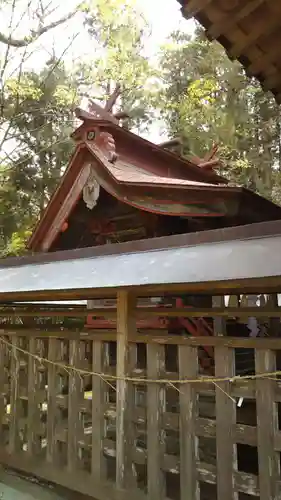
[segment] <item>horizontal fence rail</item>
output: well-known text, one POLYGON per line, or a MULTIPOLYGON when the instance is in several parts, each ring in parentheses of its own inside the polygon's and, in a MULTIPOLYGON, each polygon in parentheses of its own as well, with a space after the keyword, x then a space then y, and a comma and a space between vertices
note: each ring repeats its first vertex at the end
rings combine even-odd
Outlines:
POLYGON ((264 500, 279 498, 281 494, 280 463, 281 441, 281 363, 280 308, 267 302, 264 307, 243 307, 237 298, 237 306, 226 306, 222 297, 222 307, 154 307, 140 306, 129 291, 119 292, 113 313, 116 323, 114 328, 100 329, 86 326, 87 315, 108 317, 105 307, 87 309, 60 307, 46 310, 47 306, 9 305, 1 308, 0 331, 0 426, 0 460, 2 464, 62 485, 101 500, 126 500, 132 497, 141 500, 217 500, 257 498, 264 500), (164 330, 137 327, 139 315, 171 317, 164 330), (175 329, 174 317, 192 318, 199 330, 198 336, 189 336, 186 331, 175 329), (262 338, 244 337, 248 317, 256 318, 262 326, 266 325, 262 338), (205 336, 200 330, 197 318, 206 318, 205 336))
MULTIPOLYGON (((236 307, 214 308, 184 308, 162 307, 135 307, 136 317, 153 317, 157 316, 168 317, 190 317, 194 318, 209 317, 209 318, 220 317, 228 318, 231 317, 243 318, 252 317, 264 317, 281 318, 281 307, 272 308, 266 307, 236 307)), ((107 308, 99 308, 89 309, 83 308, 67 309, 59 308, 41 309, 37 310, 20 307, 0 309, 0 317, 62 317, 85 317, 91 314, 95 316, 101 316, 110 318, 117 316, 117 309, 109 307, 107 308)))

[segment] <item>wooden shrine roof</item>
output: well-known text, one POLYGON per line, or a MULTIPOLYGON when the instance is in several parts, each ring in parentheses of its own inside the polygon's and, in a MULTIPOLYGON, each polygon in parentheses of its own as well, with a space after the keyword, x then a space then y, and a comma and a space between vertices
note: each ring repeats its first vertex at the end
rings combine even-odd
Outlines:
POLYGON ((174 236, 135 242, 47 254, 28 257, 9 258, 0 260, 0 301, 23 300, 67 299, 115 296, 117 289, 129 287, 134 287, 141 294, 172 290, 205 293, 216 290, 227 292, 234 289, 241 291, 253 291, 257 289, 265 293, 272 290, 280 290, 281 280, 281 262, 279 252, 281 241, 281 221, 267 223, 255 224, 248 226, 201 232, 186 235, 174 236))
POLYGON ((51 199, 29 242, 29 248, 35 251, 45 251, 49 249, 77 203, 90 176, 93 176, 98 185, 118 200, 138 209, 157 214, 188 217, 217 217, 234 216, 246 212, 246 222, 257 222, 265 220, 281 219, 281 208, 269 201, 241 187, 227 185, 227 180, 219 176, 210 165, 214 160, 201 164, 188 160, 142 138, 116 123, 114 116, 98 107, 102 112, 102 118, 78 108, 77 115, 84 123, 71 135, 76 142, 75 151, 57 189, 51 199))
MULTIPOLYGON (((120 160, 116 163, 104 162, 105 167, 112 176, 117 182, 125 184, 146 185, 164 186, 171 187, 176 185, 180 186, 196 187, 200 188, 207 187, 214 188, 218 185, 206 182, 201 182, 194 180, 180 178, 176 176, 161 175, 158 173, 147 170, 139 166, 132 163, 120 160)), ((89 151, 95 156, 98 156, 102 161, 102 157, 99 152, 93 144, 87 141, 86 145, 89 151)), ((189 173, 191 177, 193 176, 189 173)))
POLYGON ((177 0, 181 3, 183 15, 188 18, 194 16, 206 30, 207 37, 211 40, 216 39, 224 46, 229 57, 240 61, 244 67, 248 75, 257 77, 265 91, 271 91, 275 96, 277 102, 281 104, 281 62, 280 58, 281 36, 281 2, 277 0, 177 0))

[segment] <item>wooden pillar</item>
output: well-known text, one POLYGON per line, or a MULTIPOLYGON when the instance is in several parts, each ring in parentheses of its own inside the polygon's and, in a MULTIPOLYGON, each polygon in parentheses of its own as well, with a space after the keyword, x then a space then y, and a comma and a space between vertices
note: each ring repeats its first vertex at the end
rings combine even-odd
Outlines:
POLYGON ((136 316, 135 312, 136 304, 136 299, 132 292, 122 291, 118 291, 117 298, 117 367, 116 371, 117 377, 116 425, 116 484, 117 488, 127 488, 133 486, 135 480, 132 456, 134 443, 133 434, 133 429, 132 412, 134 405, 132 390, 132 385, 123 379, 128 375, 129 367, 129 337, 134 334, 136 327, 136 316))

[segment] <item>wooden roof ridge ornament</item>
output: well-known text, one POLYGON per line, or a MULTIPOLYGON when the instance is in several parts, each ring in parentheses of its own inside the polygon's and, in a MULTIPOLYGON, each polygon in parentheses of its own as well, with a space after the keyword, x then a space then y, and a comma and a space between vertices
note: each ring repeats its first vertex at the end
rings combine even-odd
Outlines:
MULTIPOLYGON (((118 84, 115 89, 106 102, 104 107, 102 107, 97 104, 91 99, 89 99, 88 111, 85 111, 79 107, 75 111, 77 117, 84 121, 93 121, 103 119, 115 123, 126 115, 123 113, 118 113, 115 117, 112 112, 113 108, 121 92, 121 86, 118 84)), ((105 131, 102 131, 98 130, 89 130, 87 133, 86 140, 95 142, 95 146, 99 148, 106 158, 111 163, 116 163, 117 157, 114 138, 111 134, 105 131)), ((88 209, 92 210, 97 204, 100 192, 100 185, 96 178, 93 167, 91 167, 88 179, 83 189, 83 199, 88 209)))
MULTIPOLYGON (((213 168, 222 166, 222 161, 216 157, 216 152, 217 154, 219 148, 218 144, 214 144, 210 152, 205 155, 203 159, 195 155, 190 156, 189 159, 198 166, 206 170, 213 170, 213 168)), ((183 146, 183 142, 180 137, 176 137, 166 141, 159 144, 159 146, 165 149, 169 150, 173 150, 177 148, 179 156, 182 156, 181 151, 183 146)))
MULTIPOLYGON (((98 120, 105 120, 119 126, 119 120, 129 117, 125 112, 120 112, 113 114, 112 110, 121 92, 121 87, 119 83, 106 102, 104 108, 91 99, 89 101, 88 110, 86 111, 79 107, 77 107, 75 111, 76 117, 80 119, 84 122, 94 122, 98 120)), ((114 138, 109 132, 102 132, 99 130, 88 130, 86 140, 90 141, 94 141, 95 145, 100 149, 108 161, 115 164, 117 157, 114 138)))
POLYGON ((129 116, 124 112, 119 112, 115 114, 112 111, 115 104, 117 100, 121 93, 121 87, 119 83, 113 93, 109 97, 106 102, 104 108, 98 104, 93 100, 89 98, 88 101, 89 103, 87 111, 82 109, 81 107, 77 107, 75 110, 76 117, 83 121, 105 120, 114 123, 115 125, 119 125, 119 120, 129 116))
POLYGON ((210 152, 207 153, 203 159, 197 156, 193 156, 190 158, 192 162, 201 167, 202 169, 212 171, 214 168, 223 166, 222 165, 222 161, 218 158, 216 156, 216 152, 217 154, 219 148, 218 144, 214 144, 210 152))
POLYGON ((179 137, 175 137, 175 138, 165 141, 159 144, 160 147, 167 150, 175 153, 179 155, 180 156, 182 156, 183 142, 181 138, 179 137))

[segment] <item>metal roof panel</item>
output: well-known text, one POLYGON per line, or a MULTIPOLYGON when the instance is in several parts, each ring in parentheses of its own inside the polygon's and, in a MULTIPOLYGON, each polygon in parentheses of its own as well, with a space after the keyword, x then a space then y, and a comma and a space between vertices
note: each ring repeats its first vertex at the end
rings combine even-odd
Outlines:
POLYGON ((281 286, 281 236, 271 236, 266 238, 256 238, 245 240, 228 241, 198 245, 119 254, 92 257, 22 265, 0 268, 0 300, 7 294, 16 294, 20 292, 31 292, 69 290, 67 291, 114 289, 120 287, 133 287, 175 284, 189 284, 241 280, 249 280, 266 277, 279 277, 281 286))

